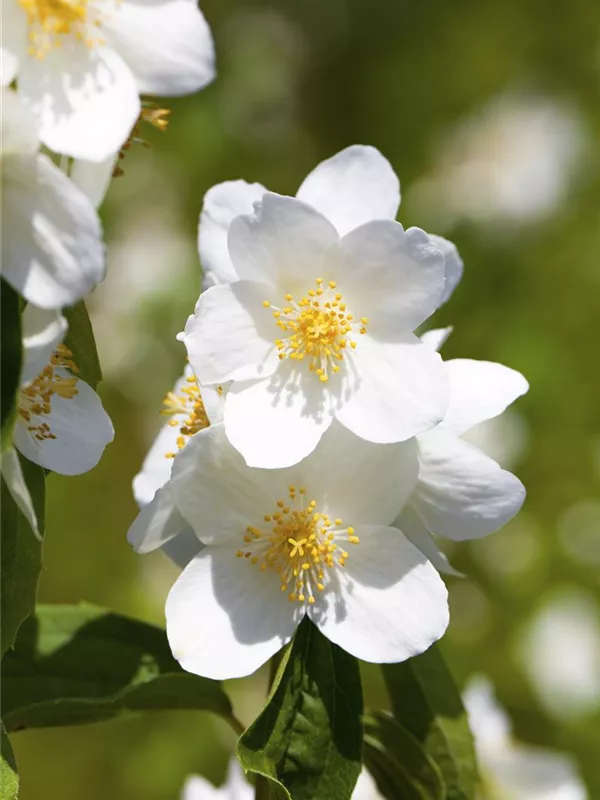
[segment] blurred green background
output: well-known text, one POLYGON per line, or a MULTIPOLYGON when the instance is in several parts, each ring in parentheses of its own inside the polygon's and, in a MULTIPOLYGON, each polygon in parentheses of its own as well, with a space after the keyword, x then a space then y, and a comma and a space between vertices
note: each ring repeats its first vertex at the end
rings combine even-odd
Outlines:
MULTIPOLYGON (((466 265, 463 283, 431 324, 456 326, 443 354, 501 361, 525 373, 532 390, 504 420, 478 433, 486 448, 521 477, 529 493, 521 516, 492 537, 446 550, 466 579, 449 579, 452 621, 442 646, 461 685, 474 672, 490 674, 522 740, 566 751, 576 759, 594 798, 600 797, 600 375, 598 320, 600 316, 600 5, 594 0, 485 0, 423 0, 207 0, 201 5, 217 39, 217 82, 198 95, 165 103, 173 111, 167 132, 147 131, 150 148, 132 147, 123 163, 125 174, 114 181, 102 209, 108 243, 109 275, 90 302, 105 379, 100 390, 117 432, 98 469, 78 478, 49 478, 49 517, 40 600, 72 603, 85 599, 162 625, 164 598, 177 572, 161 554, 133 555, 124 537, 136 510, 129 486, 161 421, 157 413, 164 394, 181 371, 185 354, 175 338, 197 298, 201 275, 196 252, 196 224, 204 192, 215 183, 236 177, 259 181, 277 192, 291 194, 316 163, 352 143, 373 143, 390 159, 402 182, 401 222, 443 234, 457 243, 466 265)), ((22 774, 22 800, 164 800, 177 797, 187 775, 200 772, 221 781, 234 737, 208 715, 189 712, 156 714, 87 727, 18 733, 13 741, 22 774)), ((265 690, 264 675, 231 684, 239 718, 247 722, 257 713, 265 690)), ((372 702, 382 701, 380 686, 368 668, 366 690, 372 702)))

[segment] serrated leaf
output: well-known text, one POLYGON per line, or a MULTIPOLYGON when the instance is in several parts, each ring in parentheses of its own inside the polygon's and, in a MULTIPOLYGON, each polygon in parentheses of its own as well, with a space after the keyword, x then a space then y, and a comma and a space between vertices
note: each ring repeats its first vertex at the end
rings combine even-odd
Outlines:
POLYGON ((404 800, 425 798, 427 800, 446 800, 446 789, 439 769, 412 734, 405 729, 387 713, 375 712, 365 718, 364 756, 366 765, 374 776, 384 797, 395 800, 400 797, 404 800))
POLYGON ((20 317, 20 297, 5 280, 1 279, 0 291, 1 317, 2 330, 0 340, 1 369, 0 400, 1 447, 2 451, 11 444, 16 411, 17 394, 20 384, 20 378, 22 359, 21 324, 20 317))
POLYGON ((238 741, 238 756, 245 769, 266 777, 281 795, 296 800, 349 800, 361 769, 362 731, 362 693, 357 660, 327 640, 309 620, 305 619, 299 627, 292 643, 283 658, 265 708, 238 741))
POLYGON ((18 797, 19 779, 16 762, 10 741, 7 733, 4 724, 0 723, 0 739, 1 745, 0 774, 0 800, 14 800, 18 797))
MULTIPOLYGON (((38 580, 42 564, 42 543, 35 535, 29 523, 17 506, 8 489, 3 477, 1 483, 1 571, 0 594, 1 635, 0 649, 2 654, 13 645, 20 626, 34 611, 38 580)), ((43 535, 45 511, 45 478, 43 469, 21 457, 21 465, 26 483, 30 493, 37 518, 39 532, 43 535)))
POLYGON ((73 354, 73 360, 78 369, 77 375, 94 389, 102 379, 101 371, 94 334, 88 312, 83 300, 73 306, 62 310, 68 322, 68 331, 64 343, 73 354))
POLYGON ((157 627, 110 612, 92 605, 39 605, 36 612, 21 628, 14 649, 6 654, 3 664, 2 698, 3 718, 8 731, 34 727, 61 726, 94 722, 111 718, 126 712, 177 709, 210 710, 234 724, 230 701, 219 683, 184 672, 171 654, 165 632, 157 627))
POLYGON ((424 653, 399 664, 383 665, 382 669, 389 695, 394 718, 420 742, 428 756, 436 763, 444 780, 447 800, 474 800, 477 779, 477 771, 473 740, 458 689, 436 645, 424 653))

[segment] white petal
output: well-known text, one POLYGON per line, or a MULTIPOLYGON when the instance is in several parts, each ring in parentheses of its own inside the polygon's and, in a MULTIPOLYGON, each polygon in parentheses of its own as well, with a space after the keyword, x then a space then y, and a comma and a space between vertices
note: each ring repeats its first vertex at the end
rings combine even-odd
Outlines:
POLYGON ((497 416, 519 397, 527 392, 529 388, 527 381, 519 372, 497 363, 464 359, 455 359, 444 362, 449 382, 449 404, 447 413, 441 426, 443 430, 460 435, 479 423, 497 416))
POLYGON ((188 94, 197 91, 212 81, 215 76, 214 46, 210 28, 195 2, 188 0, 122 0, 116 7, 113 13, 107 14, 102 26, 102 33, 109 45, 117 50, 132 71, 140 93, 167 96, 188 94))
POLYGON ((421 341, 429 347, 430 347, 438 353, 450 335, 454 327, 450 326, 442 329, 434 329, 423 332, 420 336, 421 341))
POLYGON ((463 700, 469 719, 469 725, 476 740, 478 749, 485 751, 501 750, 509 744, 511 731, 510 720, 506 713, 498 704, 495 698, 492 684, 488 678, 479 674, 470 679, 463 694, 463 700))
POLYGON ((387 339, 392 335, 412 331, 435 311, 440 304, 445 285, 445 268, 442 254, 425 233, 415 228, 405 232, 399 223, 385 220, 369 222, 346 235, 328 253, 324 278, 328 279, 330 270, 339 290, 355 317, 369 317, 369 333, 387 339))
POLYGON ((373 778, 367 770, 363 766, 354 790, 352 796, 351 800, 384 800, 383 796, 379 792, 376 784, 373 778))
MULTIPOLYGON (((24 106, 16 92, 6 88, 2 88, 1 93, 2 114, 0 116, 1 131, 0 146, 3 160, 11 155, 35 155, 39 149, 39 142, 35 128, 35 121, 32 115, 24 106)), ((3 162, 3 172, 5 167, 3 162)))
POLYGON ((15 157, 3 159, 4 172, 2 201, 3 221, 2 254, 2 273, 6 280, 30 302, 43 308, 56 308, 76 302, 104 277, 105 267, 100 222, 88 199, 46 156, 40 155, 34 159, 15 157))
POLYGON ((444 633, 448 623, 447 591, 437 572, 422 554, 396 529, 376 526, 362 526, 355 529, 361 543, 353 546, 345 567, 337 570, 340 591, 326 591, 318 603, 309 607, 309 615, 325 636, 351 654, 363 660, 378 663, 397 663, 423 652, 444 633))
MULTIPOLYGON (((32 437, 23 424, 16 424, 14 438, 15 446, 30 460, 45 468, 64 475, 76 475, 89 471, 99 462, 105 447, 114 439, 114 431, 110 419, 104 410, 100 399, 94 390, 82 380, 77 380, 78 394, 71 398, 63 398, 55 394, 52 398, 52 409, 49 414, 35 419, 47 422, 56 438, 39 442, 32 437)), ((70 377, 66 370, 57 370, 58 374, 70 377)))
POLYGON ((511 800, 585 800, 588 796, 582 781, 578 778, 573 762, 565 755, 527 746, 518 746, 505 751, 483 755, 480 759, 483 771, 492 785, 497 786, 501 797, 505 796, 511 800))
POLYGON ((248 525, 257 525, 266 514, 272 512, 278 499, 287 495, 287 486, 291 482, 285 471, 252 470, 247 467, 239 454, 228 441, 223 425, 213 425, 193 436, 174 461, 172 477, 169 486, 175 505, 194 529, 199 539, 208 544, 230 541, 237 547, 241 544, 248 525))
POLYGON ((230 382, 224 382, 219 385, 208 385, 200 386, 201 395, 206 413, 211 424, 216 424, 222 422, 223 418, 224 406, 225 399, 230 386, 230 382))
POLYGON ((212 280, 209 285, 232 282, 238 280, 228 249, 228 231, 233 220, 239 215, 249 215, 253 213, 254 203, 260 201, 267 190, 261 184, 255 183, 250 184, 242 180, 235 180, 218 184, 210 189, 205 195, 199 223, 198 236, 199 255, 205 278, 209 272, 212 280))
POLYGON ((175 507, 168 485, 157 490, 151 502, 142 508, 129 529, 127 536, 128 541, 136 552, 144 554, 157 549, 176 536, 187 527, 186 521, 175 507))
POLYGON ((38 527, 37 517, 29 491, 25 481, 17 452, 14 448, 8 447, 1 455, 1 473, 10 494, 14 501, 29 523, 36 537, 41 540, 41 536, 38 527))
POLYGON ((180 430, 167 424, 162 426, 157 436, 153 442, 144 460, 141 470, 133 479, 133 491, 135 499, 139 506, 147 505, 153 498, 157 490, 163 486, 170 478, 174 459, 165 457, 167 453, 178 453, 177 440, 180 430))
POLYGON ((185 670, 211 679, 226 679, 250 675, 291 639, 302 615, 297 603, 292 603, 281 593, 279 580, 265 580, 263 574, 246 560, 236 557, 235 550, 227 546, 204 548, 187 566, 169 593, 166 604, 167 635, 174 656, 185 670))
POLYGON ((342 516, 344 525, 354 526, 365 523, 389 525, 407 501, 416 484, 418 469, 416 440, 393 444, 374 444, 358 438, 335 420, 323 437, 317 449, 297 467, 319 507, 333 518, 342 516))
POLYGON ((248 281, 241 281, 230 285, 214 286, 202 293, 193 315, 189 317, 184 334, 179 337, 185 344, 190 362, 201 384, 215 384, 230 380, 244 380, 271 375, 279 363, 274 343, 278 332, 271 315, 263 305, 263 300, 267 299, 272 291, 268 286, 248 281))
POLYGON ((367 334, 359 338, 352 362, 349 395, 336 411, 336 418, 357 435, 369 441, 383 443, 403 441, 437 425, 444 416, 447 406, 447 385, 441 357, 411 334, 396 342, 382 342, 367 334))
POLYGON ((457 540, 463 540, 482 537, 499 529, 521 509, 525 496, 525 489, 517 477, 499 467, 497 463, 472 446, 452 435, 437 430, 420 436, 418 440, 420 466, 418 483, 411 502, 418 515, 431 533, 457 540))
POLYGON ((254 789, 247 781, 237 759, 231 758, 228 768, 226 780, 222 787, 217 789, 203 777, 193 776, 187 779, 183 792, 182 800, 254 800, 254 789))
POLYGON ((77 158, 73 163, 70 174, 71 178, 90 200, 96 209, 100 206, 109 187, 113 174, 118 155, 114 154, 99 162, 85 161, 77 158))
POLYGON ((435 541, 425 525, 409 503, 401 512, 394 524, 419 551, 428 559, 438 572, 452 575, 456 577, 465 577, 453 568, 444 553, 440 551, 435 541))
POLYGON ((281 302, 285 293, 289 292, 293 294, 300 290, 304 293, 322 273, 323 258, 328 247, 339 239, 335 228, 317 211, 295 199, 266 192, 260 203, 255 204, 255 214, 239 216, 231 222, 228 237, 228 246, 235 271, 241 279, 269 283, 278 288, 283 296, 276 299, 281 302))
POLYGON ((341 236, 366 222, 376 219, 395 219, 400 202, 400 187, 398 179, 389 161, 376 149, 370 146, 355 145, 347 148, 318 165, 306 178, 297 193, 298 199, 314 207, 333 223, 341 236))
POLYGON ((452 242, 438 235, 433 234, 428 235, 435 245, 437 245, 444 257, 445 271, 445 290, 441 302, 444 303, 449 299, 462 277, 464 265, 456 247, 452 242))
MULTIPOLYGON (((4 0, 0 6, 0 43, 1 65, 1 86, 7 86, 16 78, 19 66, 27 56, 28 42, 27 17, 20 3, 15 0, 4 0)), ((6 113, 3 107, 2 114, 6 113)))
POLYGON ((199 541, 192 528, 184 522, 185 527, 173 538, 168 541, 162 546, 162 550, 176 565, 182 569, 199 553, 204 545, 199 541))
POLYGON ((23 353, 24 361, 21 374, 21 384, 27 384, 37 377, 49 362, 53 352, 63 340, 67 330, 67 321, 58 310, 47 310, 28 304, 22 315, 23 353))
POLYGON ((315 375, 296 372, 293 364, 282 363, 277 371, 268 379, 233 383, 226 396, 223 420, 229 440, 242 455, 249 466, 271 469, 291 466, 307 456, 313 451, 332 421, 333 415, 328 405, 328 394, 315 375))
POLYGON ((19 76, 19 93, 36 118, 40 137, 46 146, 59 153, 93 161, 103 161, 120 148, 128 136, 140 112, 138 92, 132 73, 117 53, 100 46, 90 48, 73 37, 66 38, 60 48, 54 48, 41 59, 29 58, 26 65, 22 65, 19 76))

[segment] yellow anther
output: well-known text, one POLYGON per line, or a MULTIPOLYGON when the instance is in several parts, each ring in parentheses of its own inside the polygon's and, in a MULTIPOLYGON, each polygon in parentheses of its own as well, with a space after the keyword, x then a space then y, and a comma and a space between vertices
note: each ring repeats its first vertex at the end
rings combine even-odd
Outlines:
MULTIPOLYGON (((161 415, 170 416, 169 425, 173 427, 179 427, 179 435, 176 439, 177 448, 182 449, 192 435, 208 427, 210 423, 201 394, 197 380, 194 375, 186 377, 186 384, 178 392, 172 391, 167 393, 163 401, 163 407, 160 411, 161 415)), ((167 453, 166 458, 172 458, 171 454, 167 453)))
POLYGON ((263 301, 263 306, 266 308, 270 308, 271 306, 271 305, 270 301, 266 300, 263 301))
MULTIPOLYGON (((337 284, 336 283, 335 281, 329 281, 328 285, 330 289, 335 289, 337 284)), ((335 298, 338 299, 340 298, 335 298)))

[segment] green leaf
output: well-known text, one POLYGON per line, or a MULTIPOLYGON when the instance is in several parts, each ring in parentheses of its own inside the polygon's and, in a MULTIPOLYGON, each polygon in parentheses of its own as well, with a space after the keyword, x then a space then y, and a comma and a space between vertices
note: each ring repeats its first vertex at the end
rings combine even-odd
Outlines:
POLYGON ((365 740, 364 755, 365 763, 375 778, 383 795, 391 800, 403 799, 446 800, 446 789, 439 769, 412 734, 386 713, 376 712, 365 719, 365 740))
POLYGON ((445 783, 448 800, 474 800, 477 779, 477 771, 473 740, 458 689, 436 645, 424 653, 400 664, 382 665, 383 675, 387 686, 395 719, 420 742, 428 756, 437 764, 445 783))
POLYGON ((191 709, 212 711, 235 725, 230 702, 219 683, 184 672, 171 655, 165 632, 157 627, 116 614, 92 605, 39 605, 36 614, 22 626, 13 651, 6 653, 3 664, 2 698, 3 718, 8 731, 34 727, 61 726, 106 720, 127 712, 176 709, 191 709))
POLYGON ((328 641, 309 620, 305 619, 298 628, 294 640, 284 655, 265 708, 238 741, 238 755, 244 768, 267 778, 280 796, 297 800, 349 800, 361 769, 362 731, 362 694, 358 664, 355 658, 328 641))
MULTIPOLYGON (((38 580, 42 564, 42 543, 34 534, 27 520, 17 506, 9 492, 4 478, 1 480, 1 575, 0 596, 1 636, 0 649, 2 654, 13 645, 20 626, 34 611, 38 580)), ((32 499, 38 522, 38 530, 42 535, 44 530, 45 504, 45 479, 43 469, 21 457, 21 464, 24 477, 32 499)))
POLYGON ((73 353, 73 360, 78 369, 77 375, 95 389, 97 385, 102 379, 101 371, 94 334, 88 312, 83 300, 73 306, 64 309, 63 313, 69 324, 68 332, 64 344, 73 353))
POLYGON ((20 314, 20 297, 5 280, 1 279, 1 294, 0 298, 2 330, 0 340, 1 361, 0 406, 1 432, 1 446, 2 452, 11 443, 17 404, 17 395, 20 384, 20 378, 22 359, 21 325, 20 314))
POLYGON ((1 727, 0 734, 1 753, 0 768, 0 800, 16 800, 18 795, 19 783, 18 771, 11 744, 5 728, 4 724, 0 723, 1 727))

